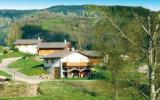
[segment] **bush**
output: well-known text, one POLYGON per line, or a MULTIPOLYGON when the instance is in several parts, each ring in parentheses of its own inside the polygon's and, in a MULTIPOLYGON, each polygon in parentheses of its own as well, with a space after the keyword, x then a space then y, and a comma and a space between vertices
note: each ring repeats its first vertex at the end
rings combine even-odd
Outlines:
POLYGON ((92 71, 91 77, 88 78, 91 79, 98 79, 103 80, 108 79, 106 75, 106 72, 104 71, 94 71, 93 73, 92 71))
POLYGON ((8 51, 2 46, 0 46, 0 51, 2 54, 6 54, 8 51))
POLYGON ((25 54, 23 58, 23 59, 27 59, 33 56, 32 54, 25 54))
POLYGON ((18 48, 14 48, 16 47, 9 49, 12 50, 14 52, 19 52, 18 48))
POLYGON ((9 52, 5 49, 3 52, 3 54, 7 54, 9 52))
POLYGON ((93 79, 106 80, 111 80, 111 72, 110 72, 106 69, 103 67, 96 66, 95 68, 94 66, 94 71, 92 71, 91 76, 90 78, 89 76, 89 79, 93 79))

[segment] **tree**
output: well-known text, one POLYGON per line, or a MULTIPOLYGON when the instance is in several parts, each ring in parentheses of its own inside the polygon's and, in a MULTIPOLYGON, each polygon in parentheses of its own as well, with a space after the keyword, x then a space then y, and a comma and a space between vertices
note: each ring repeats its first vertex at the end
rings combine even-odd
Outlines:
POLYGON ((126 47, 119 45, 125 43, 119 35, 115 34, 116 33, 111 33, 111 31, 113 32, 112 27, 107 27, 111 25, 107 25, 108 23, 108 21, 101 20, 100 19, 95 27, 96 31, 95 33, 95 37, 94 38, 92 37, 94 41, 95 48, 93 49, 99 49, 97 50, 101 51, 102 55, 104 55, 103 69, 108 71, 111 72, 111 82, 114 87, 111 91, 116 95, 112 97, 114 100, 118 100, 119 96, 119 90, 121 90, 121 88, 119 82, 120 79, 119 76, 120 75, 124 65, 125 59, 124 61, 122 55, 125 55, 124 48, 126 47), (107 33, 106 31, 107 29, 107 33))
POLYGON ((9 46, 13 46, 13 41, 14 43, 17 39, 21 38, 22 33, 21 28, 21 27, 17 22, 16 24, 12 24, 9 30, 9 34, 7 36, 6 40, 5 40, 7 45, 9 46))
POLYGON ((120 89, 119 84, 118 80, 119 82, 118 75, 120 75, 121 71, 123 67, 124 62, 122 56, 121 57, 122 52, 121 52, 116 48, 113 46, 111 50, 110 48, 110 52, 108 52, 109 56, 108 54, 108 63, 106 63, 107 69, 111 71, 112 75, 112 83, 114 86, 113 92, 114 91, 115 91, 115 95, 116 94, 114 98, 116 100, 118 100, 118 96, 119 94, 118 90, 120 89))
MULTIPOLYGON (((156 76, 156 69, 160 67, 159 65, 160 63, 159 57, 160 53, 159 51, 160 45, 159 38, 160 40, 160 25, 159 27, 160 21, 160 14, 158 13, 154 13, 152 12, 148 13, 148 17, 140 17, 137 13, 133 12, 133 13, 135 16, 135 17, 141 26, 141 27, 143 30, 144 31, 140 33, 137 35, 136 33, 136 37, 134 40, 133 37, 134 37, 132 33, 132 37, 130 37, 125 33, 123 24, 121 27, 116 23, 115 22, 107 11, 106 7, 101 7, 97 8, 96 6, 96 8, 101 14, 103 21, 108 20, 117 31, 118 35, 120 35, 120 37, 126 40, 132 45, 137 48, 140 52, 142 54, 145 56, 145 62, 148 66, 148 74, 149 92, 149 96, 146 96, 148 95, 142 93, 145 98, 151 100, 155 100, 158 98, 158 94, 160 90, 160 86, 159 88, 156 84, 157 77, 156 76)), ((104 42, 103 43, 104 45, 104 42)))

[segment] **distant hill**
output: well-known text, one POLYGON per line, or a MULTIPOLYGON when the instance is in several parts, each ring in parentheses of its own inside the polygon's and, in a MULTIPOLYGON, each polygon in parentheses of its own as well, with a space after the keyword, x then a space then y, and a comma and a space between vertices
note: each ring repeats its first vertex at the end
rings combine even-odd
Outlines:
POLYGON ((15 19, 19 18, 29 15, 30 15, 37 12, 42 11, 46 11, 56 13, 61 13, 65 15, 70 14, 68 13, 76 14, 80 16, 84 15, 84 13, 86 10, 84 5, 80 6, 73 6, 75 5, 71 6, 67 6, 61 5, 59 6, 52 6, 52 7, 40 10, 0 10, 0 17, 4 17, 14 19, 12 18, 17 18, 15 19))
POLYGON ((84 16, 86 11, 85 5, 80 6, 76 5, 68 6, 61 5, 59 6, 53 6, 49 8, 45 9, 46 10, 50 12, 59 13, 65 14, 66 15, 72 13, 70 14, 75 14, 80 16, 84 16))
POLYGON ((4 17, 13 19, 16 18, 16 19, 19 18, 26 16, 33 13, 37 11, 38 10, 0 10, 0 17, 4 17))
MULTIPOLYGON (((71 5, 67 6, 61 5, 59 6, 53 6, 45 9, 39 10, 0 10, 0 17, 3 17, 12 18, 10 19, 17 18, 15 19, 19 18, 29 15, 36 13, 40 11, 46 11, 54 13, 60 13, 66 15, 70 14, 74 14, 80 16, 87 16, 89 15, 86 7, 90 5, 71 5)), ((150 10, 140 7, 136 7, 124 6, 109 6, 107 7, 112 13, 116 14, 120 14, 119 13, 129 16, 130 12, 135 11, 135 12, 139 12, 140 14, 144 14, 150 11, 150 10)))

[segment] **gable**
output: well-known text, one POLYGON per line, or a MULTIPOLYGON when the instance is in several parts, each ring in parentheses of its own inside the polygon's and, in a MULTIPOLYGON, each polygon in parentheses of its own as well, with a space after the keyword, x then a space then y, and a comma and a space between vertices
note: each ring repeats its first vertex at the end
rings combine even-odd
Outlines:
POLYGON ((76 52, 75 52, 71 54, 66 56, 60 60, 63 62, 89 62, 89 58, 80 53, 76 52))

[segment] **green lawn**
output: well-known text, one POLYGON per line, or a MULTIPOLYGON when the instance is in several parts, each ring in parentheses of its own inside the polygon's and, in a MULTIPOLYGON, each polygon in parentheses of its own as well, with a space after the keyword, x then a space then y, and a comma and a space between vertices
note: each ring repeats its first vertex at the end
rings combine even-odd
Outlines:
POLYGON ((0 56, 0 62, 4 59, 8 58, 17 57, 21 57, 27 55, 25 53, 19 52, 11 52, 1 55, 0 56))
POLYGON ((35 60, 35 57, 33 56, 25 59, 21 59, 15 62, 10 65, 9 66, 9 67, 14 68, 20 72, 21 72, 26 75, 31 76, 36 75, 47 74, 48 72, 47 71, 43 69, 43 63, 44 62, 35 60))
POLYGON ((12 76, 2 71, 0 71, 0 76, 9 77, 10 77, 12 76))
POLYGON ((0 60, 7 58, 17 57, 21 57, 27 55, 25 53, 19 52, 11 52, 4 54, 0 56, 0 60))
MULTIPOLYGON (((48 82, 40 83, 39 86, 40 87, 39 89, 40 91, 38 96, 32 97, 21 97, 7 98, 3 98, 3 100, 113 100, 115 95, 113 91, 114 89, 112 88, 114 88, 112 84, 106 81, 65 81, 57 82, 59 81, 56 81, 52 82, 48 82)), ((130 87, 125 87, 124 90, 118 90, 119 92, 119 96, 118 100, 144 100, 144 98, 140 96, 136 90, 134 88, 130 87)))
POLYGON ((3 46, 0 46, 0 53, 4 53, 5 50, 3 46))

